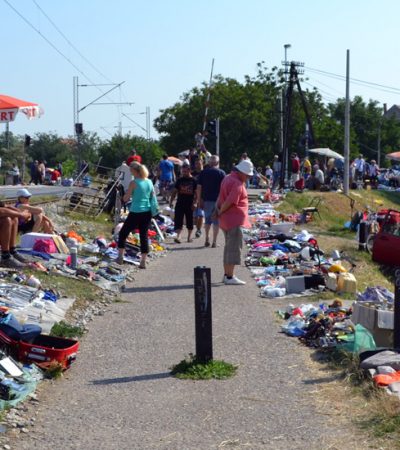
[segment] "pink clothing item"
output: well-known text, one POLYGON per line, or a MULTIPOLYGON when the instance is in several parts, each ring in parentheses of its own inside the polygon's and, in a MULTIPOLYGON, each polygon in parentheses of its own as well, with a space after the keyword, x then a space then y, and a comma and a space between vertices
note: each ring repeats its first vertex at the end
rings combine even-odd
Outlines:
POLYGON ((247 191, 237 172, 233 171, 230 175, 226 176, 221 183, 220 192, 217 206, 219 207, 227 201, 233 205, 230 208, 224 212, 219 217, 219 225, 221 229, 227 231, 239 226, 247 228, 251 227, 248 218, 248 198, 247 191))

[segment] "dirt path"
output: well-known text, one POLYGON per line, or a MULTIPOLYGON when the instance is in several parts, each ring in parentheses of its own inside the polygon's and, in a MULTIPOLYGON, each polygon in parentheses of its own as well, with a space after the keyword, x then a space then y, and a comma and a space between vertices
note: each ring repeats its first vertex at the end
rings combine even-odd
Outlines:
POLYGON ((310 352, 291 339, 279 333, 279 325, 273 315, 278 303, 258 298, 258 290, 244 267, 237 274, 249 283, 243 287, 224 286, 220 283, 222 248, 212 249, 198 248, 203 243, 197 240, 192 244, 174 245, 168 257, 155 261, 148 270, 138 273, 137 279, 124 295, 125 303, 115 303, 106 315, 95 320, 82 343, 78 360, 62 381, 55 382, 41 393, 36 425, 26 434, 11 442, 11 448, 26 449, 180 449, 184 450, 230 448, 267 449, 301 449, 348 448, 353 432, 342 418, 333 423, 326 415, 317 413, 318 385, 323 381, 312 366, 306 363, 310 352), (223 381, 181 381, 169 376, 169 368, 194 350, 193 266, 206 265, 212 268, 213 296, 214 357, 240 365, 235 378, 223 381))

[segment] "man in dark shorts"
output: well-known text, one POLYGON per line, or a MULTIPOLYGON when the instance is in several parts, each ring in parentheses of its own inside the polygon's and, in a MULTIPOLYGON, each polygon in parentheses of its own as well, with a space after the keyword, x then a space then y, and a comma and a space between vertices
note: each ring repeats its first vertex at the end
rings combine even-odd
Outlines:
POLYGON ((219 226, 218 219, 213 214, 217 199, 219 194, 222 181, 226 175, 224 171, 219 168, 219 157, 216 155, 212 155, 209 160, 209 167, 202 171, 198 178, 197 196, 200 208, 204 209, 205 221, 205 247, 210 247, 210 239, 209 237, 211 225, 213 226, 213 237, 211 247, 215 248, 217 245, 217 238, 219 230, 219 226))
POLYGON ((193 242, 191 237, 193 229, 193 212, 196 206, 196 188, 197 184, 194 178, 192 177, 189 165, 185 164, 182 167, 182 176, 177 181, 171 196, 170 205, 172 208, 173 201, 176 195, 178 196, 175 208, 175 226, 174 228, 177 235, 174 241, 179 244, 181 243, 180 237, 183 227, 183 220, 186 219, 186 226, 188 230, 187 242, 193 242))

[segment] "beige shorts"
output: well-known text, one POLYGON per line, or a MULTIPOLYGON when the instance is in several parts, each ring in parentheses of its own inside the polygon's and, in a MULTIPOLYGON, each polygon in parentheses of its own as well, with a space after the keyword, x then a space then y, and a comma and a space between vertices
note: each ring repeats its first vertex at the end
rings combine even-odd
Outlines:
POLYGON ((236 227, 227 231, 223 230, 225 238, 225 245, 224 250, 223 263, 229 265, 241 265, 241 257, 243 242, 243 236, 242 232, 241 227, 236 227))

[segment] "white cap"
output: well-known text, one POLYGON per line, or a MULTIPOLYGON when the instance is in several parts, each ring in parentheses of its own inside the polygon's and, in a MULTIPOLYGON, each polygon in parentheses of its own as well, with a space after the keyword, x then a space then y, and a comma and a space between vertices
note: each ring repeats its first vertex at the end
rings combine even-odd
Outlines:
POLYGON ((249 160, 242 160, 235 166, 237 170, 243 173, 248 176, 252 176, 253 174, 253 163, 249 160))
POLYGON ((17 198, 20 197, 30 197, 33 195, 26 189, 24 188, 17 191, 17 198))

